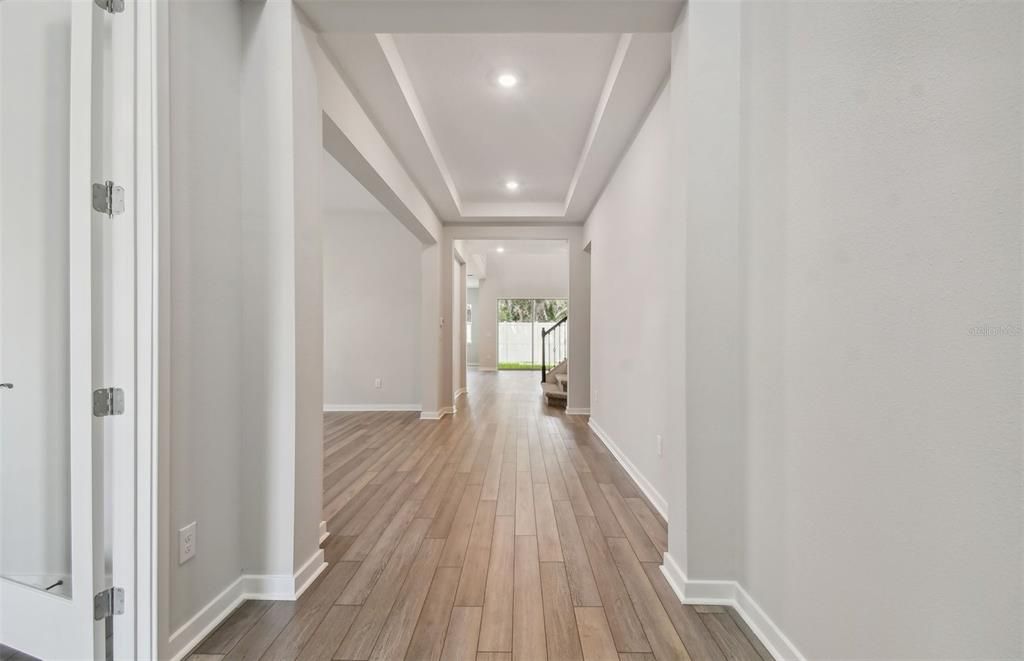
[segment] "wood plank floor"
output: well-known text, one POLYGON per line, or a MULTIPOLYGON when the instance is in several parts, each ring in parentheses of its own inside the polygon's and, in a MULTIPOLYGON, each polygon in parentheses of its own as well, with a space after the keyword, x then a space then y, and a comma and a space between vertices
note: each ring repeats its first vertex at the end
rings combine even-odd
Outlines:
POLYGON ((682 606, 658 570, 667 542, 666 524, 582 419, 543 405, 537 374, 517 372, 473 373, 457 414, 436 422, 419 420, 417 413, 346 413, 325 415, 324 514, 330 534, 324 546, 329 567, 296 602, 246 602, 194 650, 194 661, 249 659, 536 661, 628 661, 713 660, 771 661, 769 654, 730 608, 682 606))

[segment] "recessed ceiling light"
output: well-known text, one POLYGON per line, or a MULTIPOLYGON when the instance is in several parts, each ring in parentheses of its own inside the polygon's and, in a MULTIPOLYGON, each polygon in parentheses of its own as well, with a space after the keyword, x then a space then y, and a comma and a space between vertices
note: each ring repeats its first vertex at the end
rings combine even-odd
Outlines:
POLYGON ((496 248, 496 251, 499 253, 503 253, 505 249, 503 249, 505 248, 500 246, 496 248))
POLYGON ((499 85, 505 88, 510 88, 514 87, 518 84, 518 80, 517 76, 511 73, 503 73, 498 76, 497 81, 499 85))
POLYGON ((519 182, 515 180, 508 180, 505 184, 505 188, 510 191, 515 191, 519 189, 519 182))

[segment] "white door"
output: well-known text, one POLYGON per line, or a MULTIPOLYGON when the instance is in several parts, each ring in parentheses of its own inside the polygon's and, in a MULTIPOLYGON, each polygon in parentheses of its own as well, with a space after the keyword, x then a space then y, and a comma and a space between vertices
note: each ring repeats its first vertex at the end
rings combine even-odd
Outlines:
POLYGON ((109 137, 101 106, 110 91, 103 85, 109 37, 108 14, 91 0, 0 0, 0 384, 0 441, 0 643, 41 659, 103 659, 106 646, 106 622, 94 618, 94 595, 110 585, 110 494, 107 490, 110 439, 119 424, 94 415, 92 392, 109 384, 112 320, 116 320, 110 286, 111 254, 107 225, 117 221, 93 210, 93 182, 102 181, 109 158, 102 150, 109 137))

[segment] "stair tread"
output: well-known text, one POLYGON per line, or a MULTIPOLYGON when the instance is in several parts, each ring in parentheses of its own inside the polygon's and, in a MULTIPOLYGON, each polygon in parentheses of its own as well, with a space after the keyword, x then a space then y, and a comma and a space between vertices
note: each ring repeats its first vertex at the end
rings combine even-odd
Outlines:
POLYGON ((567 397, 567 393, 561 389, 558 385, 547 383, 542 383, 542 390, 546 396, 555 398, 564 399, 567 397))

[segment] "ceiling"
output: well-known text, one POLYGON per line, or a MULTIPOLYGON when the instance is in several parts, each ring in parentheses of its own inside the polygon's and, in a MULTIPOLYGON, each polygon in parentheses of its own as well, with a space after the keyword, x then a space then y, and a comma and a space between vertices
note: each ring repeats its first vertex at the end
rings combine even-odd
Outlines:
MULTIPOLYGON (((499 33, 493 23, 465 21, 467 3, 458 5, 444 22, 441 10, 420 22, 428 28, 420 32, 342 32, 341 25, 388 26, 359 15, 334 15, 349 6, 344 3, 304 3, 321 33, 320 42, 357 99, 439 217, 446 223, 477 222, 583 223, 668 77, 671 21, 663 8, 677 3, 659 2, 657 15, 634 11, 647 22, 634 24, 619 16, 586 21, 596 3, 577 0, 567 5, 585 31, 499 33), (509 89, 496 82, 502 73, 514 73, 518 84, 509 89), (619 25, 652 31, 622 32, 607 29, 619 25), (518 182, 518 190, 507 190, 508 181, 518 182), (453 25, 453 33, 442 32, 444 25, 453 25)), ((506 10, 519 4, 494 1, 479 4, 506 10)), ((563 11, 559 20, 571 23, 563 11)))
POLYGON ((544 239, 540 240, 463 240, 459 242, 465 257, 470 255, 511 254, 547 255, 552 254, 568 254, 568 242, 563 240, 544 239))
POLYGON ((568 260, 568 242, 564 240, 546 239, 530 240, 519 239, 515 240, 455 240, 455 247, 459 255, 465 260, 467 268, 467 286, 472 288, 478 287, 480 280, 486 278, 488 261, 498 259, 508 255, 564 255, 568 260))

